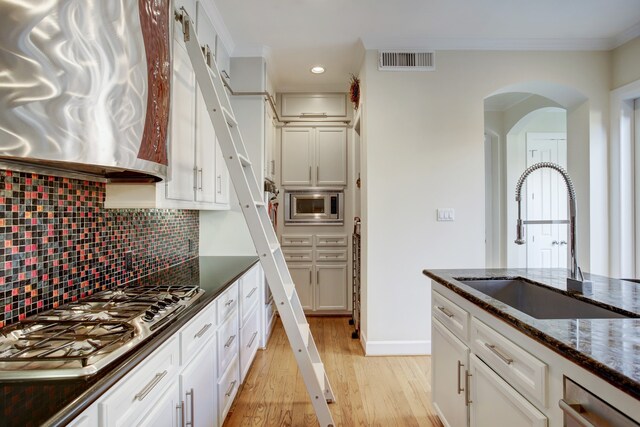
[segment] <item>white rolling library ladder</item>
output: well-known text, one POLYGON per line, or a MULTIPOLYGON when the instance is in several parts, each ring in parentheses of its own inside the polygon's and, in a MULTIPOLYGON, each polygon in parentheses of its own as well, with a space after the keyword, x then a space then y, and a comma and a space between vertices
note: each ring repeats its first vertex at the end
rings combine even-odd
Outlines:
MULTIPOLYGON (((236 121, 232 109, 229 98, 215 61, 209 53, 208 47, 199 44, 193 20, 183 8, 175 11, 175 19, 182 24, 185 44, 199 87, 201 91, 232 181, 253 241, 259 257, 291 347, 293 351, 320 425, 324 427, 331 427, 335 425, 327 403, 335 401, 334 395, 304 313, 282 251, 269 218, 266 205, 263 199, 263 192, 257 181, 236 121)), ((215 145, 215 139, 210 142, 215 145)))

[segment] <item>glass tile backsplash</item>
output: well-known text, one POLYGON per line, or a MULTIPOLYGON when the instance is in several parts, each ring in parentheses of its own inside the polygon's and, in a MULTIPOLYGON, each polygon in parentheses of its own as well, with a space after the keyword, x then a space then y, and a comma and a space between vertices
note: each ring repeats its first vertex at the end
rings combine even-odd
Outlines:
POLYGON ((0 327, 13 323, 25 317, 83 297, 94 292, 126 283, 198 255, 198 238, 199 216, 197 211, 182 210, 134 209, 106 210, 104 206, 106 184, 80 180, 4 170, 0 170, 0 295, 1 300, 0 327), (132 251, 132 270, 125 270, 125 254, 132 251))

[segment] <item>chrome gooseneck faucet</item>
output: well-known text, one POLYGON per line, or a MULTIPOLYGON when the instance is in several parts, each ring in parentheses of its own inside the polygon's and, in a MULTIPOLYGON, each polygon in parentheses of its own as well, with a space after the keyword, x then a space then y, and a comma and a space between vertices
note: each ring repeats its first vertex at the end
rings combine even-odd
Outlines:
POLYGON ((587 295, 592 294, 592 286, 591 282, 584 280, 581 269, 577 266, 576 229, 576 199, 575 190, 571 179, 566 170, 557 164, 549 162, 539 162, 527 168, 519 179, 516 185, 516 199, 518 206, 517 233, 515 243, 519 245, 525 244, 524 235, 524 224, 569 224, 571 265, 570 266, 570 276, 567 280, 567 290, 574 291, 587 295), (527 177, 534 171, 542 168, 546 168, 554 170, 560 174, 564 179, 567 189, 569 201, 569 220, 521 220, 521 197, 522 187, 527 177))

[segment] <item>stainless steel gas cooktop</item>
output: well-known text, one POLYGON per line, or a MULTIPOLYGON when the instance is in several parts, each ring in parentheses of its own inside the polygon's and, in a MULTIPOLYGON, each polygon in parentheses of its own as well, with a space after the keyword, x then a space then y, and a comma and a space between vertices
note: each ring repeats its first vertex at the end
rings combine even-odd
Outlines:
POLYGON ((200 297, 205 292, 197 286, 140 286, 99 292, 87 298, 42 313, 0 330, 0 379, 67 378, 86 376, 95 373, 132 349, 144 340, 158 331, 200 297))

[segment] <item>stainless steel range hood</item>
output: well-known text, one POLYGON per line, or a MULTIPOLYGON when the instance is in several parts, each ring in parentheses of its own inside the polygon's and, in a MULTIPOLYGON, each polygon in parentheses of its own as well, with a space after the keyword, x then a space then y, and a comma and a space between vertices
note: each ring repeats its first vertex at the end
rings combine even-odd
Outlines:
POLYGON ((170 82, 169 33, 169 0, 55 0, 44 2, 40 0, 22 0, 18 2, 0 2, 0 159, 100 175, 111 178, 129 180, 161 180, 166 176, 167 162, 166 140, 168 127, 170 82))

